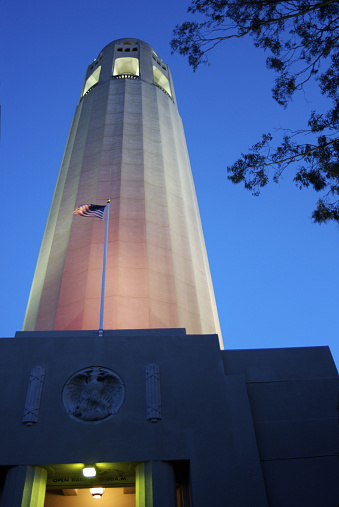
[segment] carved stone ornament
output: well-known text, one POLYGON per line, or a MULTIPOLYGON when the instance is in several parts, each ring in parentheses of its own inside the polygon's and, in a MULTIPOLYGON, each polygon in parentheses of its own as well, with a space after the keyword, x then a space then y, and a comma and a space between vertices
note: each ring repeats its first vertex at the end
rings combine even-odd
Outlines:
POLYGON ((125 392, 124 385, 121 378, 114 372, 110 369, 98 366, 92 366, 79 371, 74 374, 68 379, 63 388, 62 397, 64 406, 68 414, 72 417, 78 420, 93 422, 103 420, 117 413, 123 403, 125 392))
POLYGON ((146 418, 152 422, 156 422, 162 418, 161 402, 160 381, 160 370, 158 365, 154 364, 148 364, 146 367, 146 418))
POLYGON ((37 366, 31 369, 30 375, 23 417, 22 422, 28 426, 30 426, 38 421, 41 397, 43 384, 45 376, 45 367, 37 366))

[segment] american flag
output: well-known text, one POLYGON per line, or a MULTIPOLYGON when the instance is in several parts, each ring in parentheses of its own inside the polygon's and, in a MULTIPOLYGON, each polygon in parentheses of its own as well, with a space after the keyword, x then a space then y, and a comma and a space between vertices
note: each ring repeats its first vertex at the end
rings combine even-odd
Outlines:
POLYGON ((73 214, 83 216, 93 216, 93 215, 99 218, 103 219, 104 213, 106 206, 106 205, 87 204, 83 204, 79 206, 73 211, 73 214))

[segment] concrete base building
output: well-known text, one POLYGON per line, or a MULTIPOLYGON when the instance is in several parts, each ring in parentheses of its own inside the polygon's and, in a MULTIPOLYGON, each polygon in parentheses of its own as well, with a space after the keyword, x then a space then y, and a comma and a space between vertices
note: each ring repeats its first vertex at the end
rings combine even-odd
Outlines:
POLYGON ((106 46, 87 71, 77 110, 73 121, 37 265, 23 330, 14 337, 0 339, 0 399, 3 410, 0 461, 1 507, 85 507, 95 505, 118 507, 265 507, 336 506, 338 502, 338 374, 328 347, 229 351, 221 349, 221 335, 185 141, 169 68, 148 45, 136 39, 121 39, 106 46), (72 216, 73 208, 83 203, 103 204, 111 198, 108 244, 103 334, 99 333, 100 286, 105 222, 93 217, 72 216))
POLYGON ((208 506, 265 507, 335 506, 338 500, 337 411, 338 377, 330 352, 326 347, 240 351, 220 351, 217 335, 186 335, 183 329, 107 331, 102 339, 93 331, 19 332, 14 339, 0 340, 2 363, 0 371, 3 417, 1 439, 1 471, 5 480, 1 507, 90 506, 94 501, 88 488, 95 486, 106 488, 100 503, 111 506, 202 507, 208 506), (82 477, 82 468, 95 465, 97 474, 94 479, 82 477))

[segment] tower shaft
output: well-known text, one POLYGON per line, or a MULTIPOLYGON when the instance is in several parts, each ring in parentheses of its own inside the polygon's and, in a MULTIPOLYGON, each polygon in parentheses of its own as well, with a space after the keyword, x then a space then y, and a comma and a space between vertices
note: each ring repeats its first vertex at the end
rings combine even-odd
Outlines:
POLYGON ((73 208, 83 203, 104 204, 111 199, 107 257, 104 329, 186 328, 188 333, 220 333, 217 312, 186 143, 169 69, 149 45, 135 39, 121 39, 107 45, 87 71, 79 103, 72 124, 43 240, 25 317, 23 330, 81 330, 98 328, 104 236, 104 222, 97 218, 83 218, 72 215, 73 208))

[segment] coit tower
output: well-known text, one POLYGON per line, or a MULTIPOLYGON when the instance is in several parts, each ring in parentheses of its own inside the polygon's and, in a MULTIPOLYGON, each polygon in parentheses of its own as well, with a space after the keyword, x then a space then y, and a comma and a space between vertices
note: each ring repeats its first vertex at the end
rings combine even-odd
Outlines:
POLYGON ((68 139, 39 255, 26 313, 23 330, 98 330, 99 320, 105 221, 95 217, 84 218, 72 215, 74 208, 81 204, 105 204, 110 199, 103 329, 185 328, 191 334, 221 333, 184 133, 170 71, 167 65, 149 45, 137 39, 119 39, 106 46, 88 67, 68 139))

